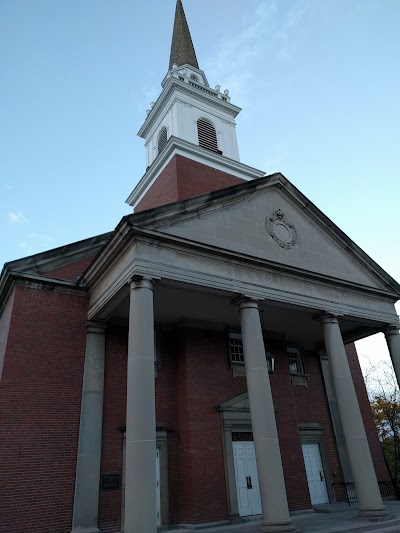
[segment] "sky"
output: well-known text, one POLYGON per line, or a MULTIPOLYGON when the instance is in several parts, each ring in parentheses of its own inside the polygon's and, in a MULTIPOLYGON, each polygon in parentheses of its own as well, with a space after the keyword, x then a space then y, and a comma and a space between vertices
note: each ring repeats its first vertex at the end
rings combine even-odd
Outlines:
MULTIPOLYGON (((219 83, 222 90, 229 89, 232 103, 243 108, 237 119, 237 132, 241 161, 269 173, 280 171, 387 272, 400 282, 399 212, 400 170, 400 37, 400 2, 396 0, 233 0, 226 2, 183 0, 200 67, 204 70, 212 88, 219 83)), ((149 105, 160 94, 161 81, 167 72, 176 0, 0 0, 0 268, 5 262, 113 230, 122 216, 132 211, 124 202, 146 169, 144 143, 137 135, 149 105)), ((358 345, 361 357, 387 358, 382 334, 358 345)))

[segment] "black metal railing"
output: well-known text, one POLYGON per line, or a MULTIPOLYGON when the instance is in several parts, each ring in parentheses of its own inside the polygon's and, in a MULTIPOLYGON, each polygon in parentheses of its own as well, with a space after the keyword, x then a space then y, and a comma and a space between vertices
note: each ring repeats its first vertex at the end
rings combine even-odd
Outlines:
MULTIPOLYGON (((332 485, 335 497, 335 501, 340 502, 345 502, 349 504, 358 503, 358 499, 356 490, 354 482, 333 482, 332 485)), ((396 494, 393 485, 391 481, 378 481, 379 486, 382 498, 384 501, 391 500, 396 500, 396 494)))

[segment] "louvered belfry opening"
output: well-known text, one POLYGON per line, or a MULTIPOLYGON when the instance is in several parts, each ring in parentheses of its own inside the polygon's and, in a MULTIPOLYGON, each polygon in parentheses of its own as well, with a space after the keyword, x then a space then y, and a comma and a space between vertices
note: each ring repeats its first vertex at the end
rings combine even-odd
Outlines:
POLYGON ((159 135, 158 142, 158 154, 160 154, 164 148, 167 143, 167 128, 165 127, 163 127, 159 135))
POLYGON ((221 153, 218 148, 218 145, 216 131, 214 127, 208 120, 202 119, 198 119, 197 124, 198 134, 199 146, 214 152, 221 153))

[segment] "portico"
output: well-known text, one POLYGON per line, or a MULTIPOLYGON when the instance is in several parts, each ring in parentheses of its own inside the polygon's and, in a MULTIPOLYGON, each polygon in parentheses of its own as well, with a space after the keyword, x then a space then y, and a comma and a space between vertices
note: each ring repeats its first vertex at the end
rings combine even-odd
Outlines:
MULTIPOLYGON (((156 532, 155 476, 156 424, 154 393, 154 323, 173 326, 179 324, 224 332, 229 327, 241 331, 253 437, 255 446, 262 507, 262 532, 289 532, 294 530, 289 513, 274 406, 264 350, 269 350, 268 335, 273 339, 277 334, 310 350, 326 349, 331 377, 338 402, 338 410, 352 472, 360 503, 360 514, 375 519, 384 518, 387 514, 383 505, 344 347, 345 343, 383 329, 397 320, 393 304, 395 299, 389 288, 381 289, 338 279, 319 273, 242 254, 239 246, 216 247, 193 238, 198 223, 203 231, 209 212, 216 218, 216 206, 212 197, 201 197, 185 203, 185 214, 180 217, 179 207, 161 208, 124 218, 99 260, 113 264, 113 269, 94 263, 87 273, 85 282, 90 292, 89 319, 109 323, 122 320, 129 328, 127 388, 125 508, 125 532, 156 532), (197 214, 195 222, 184 226, 191 208, 197 214), (204 210, 199 219, 199 208, 204 210)), ((223 201, 217 194, 219 217, 230 217, 229 198, 238 197, 240 186, 232 188, 223 201)), ((286 185, 278 176, 273 180, 260 180, 258 191, 286 185)), ((393 342, 392 357, 396 357, 397 349, 393 342)), ((227 483, 227 494, 233 490, 227 483)))

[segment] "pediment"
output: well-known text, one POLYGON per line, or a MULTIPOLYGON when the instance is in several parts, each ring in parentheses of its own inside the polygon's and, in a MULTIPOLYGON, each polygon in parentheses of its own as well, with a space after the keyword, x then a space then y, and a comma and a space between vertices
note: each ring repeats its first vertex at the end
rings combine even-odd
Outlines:
MULTIPOLYGON (((241 394, 222 403, 215 408, 221 412, 227 412, 246 413, 250 411, 250 408, 248 394, 249 393, 245 392, 241 394)), ((274 403, 274 410, 277 411, 277 407, 274 403)))
MULTIPOLYGON (((361 286, 381 290, 400 290, 398 284, 388 275, 318 209, 282 176, 278 174, 269 181, 264 178, 260 178, 260 186, 254 186, 254 182, 234 188, 235 194, 220 194, 216 201, 210 202, 210 195, 194 199, 190 210, 185 203, 185 210, 157 221, 152 227, 159 232, 234 252, 288 267, 361 286), (200 198, 204 198, 203 205, 200 198)), ((179 201, 176 206, 184 203, 179 201)))
POLYGON ((245 392, 219 405, 217 408, 218 411, 249 411, 250 408, 249 403, 248 394, 249 393, 245 392))

